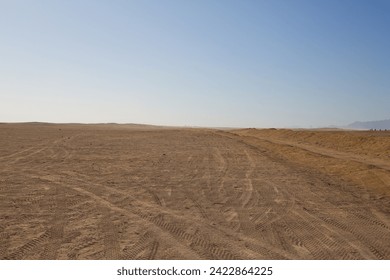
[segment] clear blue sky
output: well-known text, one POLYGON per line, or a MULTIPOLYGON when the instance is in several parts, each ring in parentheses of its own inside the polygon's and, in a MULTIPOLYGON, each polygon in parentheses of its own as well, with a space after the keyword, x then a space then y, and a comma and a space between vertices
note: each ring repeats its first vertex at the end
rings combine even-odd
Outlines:
POLYGON ((38 121, 57 122, 101 122, 144 123, 170 125, 268 127, 344 125, 357 120, 390 119, 390 0, 322 0, 280 0, 162 1, 121 1, 117 0, 95 1, 39 1, 0 0, 0 122, 38 121))

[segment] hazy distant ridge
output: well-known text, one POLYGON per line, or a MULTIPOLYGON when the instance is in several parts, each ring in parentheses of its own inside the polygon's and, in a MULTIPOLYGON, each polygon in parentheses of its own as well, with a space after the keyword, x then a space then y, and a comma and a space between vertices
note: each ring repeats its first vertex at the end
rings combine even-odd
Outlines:
POLYGON ((386 120, 372 121, 362 122, 358 121, 350 124, 346 127, 353 129, 390 129, 390 119, 386 120))

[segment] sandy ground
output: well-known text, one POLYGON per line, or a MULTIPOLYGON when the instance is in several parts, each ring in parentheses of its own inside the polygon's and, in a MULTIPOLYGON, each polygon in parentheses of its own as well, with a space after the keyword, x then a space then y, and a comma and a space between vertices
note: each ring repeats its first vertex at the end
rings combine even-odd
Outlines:
POLYGON ((250 129, 230 131, 199 129, 161 129, 157 127, 97 125, 0 124, 0 259, 390 259, 390 132, 376 132, 261 130, 250 129))

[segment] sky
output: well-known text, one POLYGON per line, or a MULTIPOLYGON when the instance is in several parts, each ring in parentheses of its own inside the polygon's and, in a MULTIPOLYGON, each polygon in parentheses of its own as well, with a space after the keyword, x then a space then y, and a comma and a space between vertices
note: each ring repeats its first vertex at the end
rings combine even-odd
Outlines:
POLYGON ((390 1, 384 0, 236 0, 193 0, 146 0, 42 1, 0 0, 0 122, 27 122, 138 123, 162 125, 226 127, 319 127, 331 125, 345 125, 355 121, 390 119, 390 1))

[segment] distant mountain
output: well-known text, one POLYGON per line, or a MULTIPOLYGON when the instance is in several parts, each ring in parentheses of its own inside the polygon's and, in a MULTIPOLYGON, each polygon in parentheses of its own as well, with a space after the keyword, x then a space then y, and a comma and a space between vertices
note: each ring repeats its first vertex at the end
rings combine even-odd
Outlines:
POLYGON ((346 127, 352 129, 390 129, 390 119, 386 120, 374 121, 360 122, 358 121, 350 124, 346 127))

